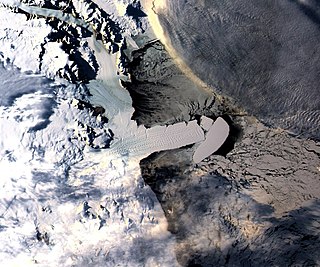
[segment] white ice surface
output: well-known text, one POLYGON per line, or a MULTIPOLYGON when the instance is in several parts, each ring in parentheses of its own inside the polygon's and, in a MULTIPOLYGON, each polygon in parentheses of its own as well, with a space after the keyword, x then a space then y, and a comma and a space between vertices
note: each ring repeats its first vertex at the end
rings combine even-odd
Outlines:
MULTIPOLYGON (((76 89, 71 86, 67 88, 60 88, 56 95, 40 92, 28 93, 16 98, 10 107, 0 106, 0 167, 1 173, 0 186, 1 190, 0 209, 0 258, 3 266, 159 266, 177 266, 173 252, 174 241, 167 229, 166 220, 159 204, 150 188, 145 186, 141 177, 138 161, 114 155, 110 156, 104 151, 92 151, 76 138, 75 133, 78 126, 77 121, 90 116, 72 106, 72 101, 67 97, 76 89), (29 131, 42 120, 41 113, 52 107, 54 111, 49 119, 50 123, 46 128, 36 131, 29 131), (55 97, 54 107, 43 106, 42 102, 46 99, 55 97), (40 233, 47 236, 47 239, 40 237, 40 233)), ((33 86, 33 80, 28 77, 29 86, 33 86)))
POLYGON ((26 21, 26 16, 21 14, 15 14, 0 6, 0 55, 5 63, 8 58, 12 63, 23 71, 30 71, 39 72, 39 56, 41 52, 41 45, 44 41, 45 37, 50 33, 51 29, 45 22, 45 19, 41 18, 26 21))
MULTIPOLYGON (((44 82, 36 76, 8 70, 1 69, 1 91, 12 92, 3 95, 0 111, 0 186, 1 190, 0 207, 0 252, 1 266, 177 266, 174 251, 174 239, 167 230, 167 223, 161 207, 151 189, 145 185, 140 175, 139 160, 126 158, 119 154, 90 149, 78 136, 80 124, 100 125, 88 111, 78 109, 72 104, 77 90, 75 86, 51 85, 51 81, 44 82), (44 127, 36 127, 44 123, 44 127)), ((5 27, 5 34, 0 37, 2 59, 8 59, 23 71, 39 72, 39 63, 40 45, 50 30, 44 23, 44 19, 25 21, 25 16, 6 12, 1 12, 1 26, 5 27), (33 27, 34 22, 39 22, 43 26, 33 27)), ((53 73, 61 64, 60 60, 65 61, 65 55, 57 43, 48 44, 44 47, 59 57, 50 61, 50 53, 43 61, 43 74, 53 73)), ((124 92, 111 91, 111 97, 122 100, 124 92)), ((127 98, 127 103, 119 109, 134 111, 130 107, 131 99, 127 98)), ((112 78, 113 83, 120 85, 118 78, 112 78)), ((103 85, 105 80, 99 80, 103 85)))
POLYGON ((208 131, 212 125, 213 124, 213 120, 205 116, 201 116, 200 126, 205 130, 208 131))
POLYGON ((218 117, 211 127, 209 129, 206 135, 205 140, 205 141, 200 144, 196 150, 193 156, 194 163, 198 163, 218 150, 223 144, 226 140, 229 134, 230 129, 228 124, 223 118, 219 117, 218 117))
MULTIPOLYGON (((77 93, 77 86, 51 85, 51 81, 44 82, 36 76, 8 70, 1 69, 1 91, 7 90, 12 93, 4 95, 0 109, 0 167, 1 173, 0 186, 1 190, 0 207, 0 257, 2 266, 177 266, 174 251, 174 239, 167 230, 167 223, 160 205, 151 189, 145 185, 140 175, 139 161, 140 157, 125 157, 115 148, 108 150, 95 150, 87 146, 79 133, 86 134, 78 125, 97 125, 96 131, 101 131, 99 121, 88 111, 79 109, 72 104, 77 93)), ((3 12, 0 20, 5 21, 6 34, 0 37, 2 44, 2 59, 8 59, 23 71, 39 72, 39 59, 40 48, 36 50, 49 32, 42 19, 38 20, 43 24, 43 28, 33 30, 32 20, 27 22, 24 15, 7 13, 11 16, 11 28, 3 12), (9 48, 18 43, 28 54, 18 49, 9 48), (12 22, 17 15, 17 26, 12 22)), ((99 57, 99 51, 95 48, 96 56, 106 61, 101 66, 97 81, 102 87, 102 98, 114 104, 114 112, 110 105, 109 115, 115 115, 110 124, 120 135, 126 131, 121 128, 137 124, 129 119, 133 111, 129 95, 120 85, 116 73, 116 60, 114 56, 105 57, 104 52, 99 57)), ((66 56, 57 43, 47 43, 44 47, 56 55, 51 61, 50 54, 43 58, 43 72, 50 77, 66 60, 66 56)), ((133 137, 133 147, 147 136, 145 130, 140 132, 137 127, 135 132, 129 132, 133 137)), ((130 141, 126 149, 133 151, 130 141)), ((89 87, 96 88, 94 82, 89 87)))
MULTIPOLYGON (((80 110, 74 103, 79 95, 84 94, 79 87, 58 79, 54 82, 22 71, 40 72, 48 77, 54 78, 58 70, 68 64, 68 56, 57 43, 45 41, 51 30, 43 18, 34 18, 27 21, 25 15, 12 13, 6 7, 0 7, 0 53, 2 61, 10 60, 5 69, 0 66, 0 92, 5 92, 0 103, 0 242, 0 257, 2 266, 174 266, 178 266, 174 252, 174 238, 167 230, 167 222, 160 205, 151 189, 144 184, 140 174, 139 161, 151 153, 157 151, 176 148, 205 140, 203 131, 196 121, 147 129, 131 120, 133 111, 130 95, 120 84, 118 72, 119 54, 109 54, 107 48, 93 36, 82 41, 87 42, 99 65, 97 79, 90 82, 88 87, 92 95, 89 99, 92 104, 104 107, 109 122, 104 124, 88 110, 80 110), (104 142, 110 137, 106 134, 110 128, 114 135, 110 149, 97 150, 87 145, 91 130, 101 135, 92 142, 99 148, 99 142, 104 142), (41 71, 39 56, 44 48, 41 71), (11 64, 23 71, 11 70, 11 64)), ((5 1, 35 15, 52 16, 81 27, 96 27, 87 22, 95 11, 87 9, 86 4, 81 9, 82 21, 59 11, 23 6, 18 2, 5 1)), ((137 26, 127 17, 122 17, 125 6, 134 1, 114 1, 108 7, 112 17, 125 29, 124 36, 137 26)), ((106 6, 104 2, 94 1, 100 5, 106 6)))

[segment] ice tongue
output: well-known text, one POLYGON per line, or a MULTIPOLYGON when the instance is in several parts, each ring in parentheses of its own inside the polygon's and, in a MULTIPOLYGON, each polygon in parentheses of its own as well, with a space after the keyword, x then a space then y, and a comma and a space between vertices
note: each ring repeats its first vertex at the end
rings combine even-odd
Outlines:
POLYGON ((208 131, 205 139, 203 143, 202 142, 196 150, 193 156, 193 162, 198 163, 215 152, 220 148, 227 138, 229 134, 230 129, 228 124, 227 123, 223 118, 219 117, 218 117, 208 131))

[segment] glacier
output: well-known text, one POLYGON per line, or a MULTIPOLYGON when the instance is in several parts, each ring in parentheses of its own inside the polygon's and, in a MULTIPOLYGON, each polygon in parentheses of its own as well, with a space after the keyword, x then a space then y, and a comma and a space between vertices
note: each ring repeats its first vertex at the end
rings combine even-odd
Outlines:
POLYGON ((57 9, 47 8, 48 2, 37 1, 28 3, 16 1, 0 1, 0 58, 3 63, 0 68, 1 85, 0 128, 0 154, 1 186, 0 215, 1 265, 10 266, 179 266, 174 251, 175 238, 167 229, 167 222, 162 209, 154 193, 141 177, 139 164, 140 160, 154 152, 176 148, 204 141, 205 133, 195 120, 166 126, 144 127, 131 119, 133 112, 131 96, 121 84, 120 79, 127 79, 123 70, 122 49, 125 36, 134 47, 131 35, 141 32, 135 21, 120 14, 126 6, 135 1, 114 1, 108 6, 99 1, 78 1, 74 0, 72 14, 62 10, 64 2, 50 4, 57 9), (53 41, 50 37, 54 31, 47 20, 56 21, 64 27, 70 27, 78 33, 78 47, 64 49, 62 40, 53 41), (72 52, 77 51, 82 58, 92 59, 91 65, 96 78, 84 83, 75 73, 78 69, 68 53, 68 49, 72 52), (109 9, 110 17, 103 15, 104 9, 94 10, 92 4, 96 8, 102 6, 109 9), (97 116, 93 109, 99 107, 105 111, 97 116), (123 37, 117 37, 119 28, 123 37), (102 35, 102 40, 98 40, 98 34, 102 35), (105 27, 110 30, 103 34, 105 27))

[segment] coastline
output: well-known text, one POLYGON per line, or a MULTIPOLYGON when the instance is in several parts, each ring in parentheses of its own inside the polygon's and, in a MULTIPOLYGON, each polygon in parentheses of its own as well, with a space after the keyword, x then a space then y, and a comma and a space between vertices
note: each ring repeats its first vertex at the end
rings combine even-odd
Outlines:
MULTIPOLYGON (((20 259, 24 263, 30 260, 30 265, 63 266, 134 266, 238 266, 240 262, 247 266, 263 266, 263 259, 270 259, 274 265, 286 266, 293 256, 302 265, 319 261, 319 226, 314 223, 320 220, 319 199, 320 144, 310 140, 303 140, 290 136, 286 132, 269 128, 248 116, 234 116, 233 120, 242 130, 240 141, 233 143, 234 147, 219 152, 196 164, 191 159, 197 144, 207 137, 213 120, 198 124, 202 115, 217 118, 227 105, 209 96, 215 94, 208 86, 203 92, 189 74, 176 62, 180 60, 173 49, 173 60, 158 40, 128 52, 135 52, 134 74, 136 81, 129 89, 121 84, 116 54, 110 55, 102 42, 93 36, 83 36, 82 51, 84 59, 93 58, 95 78, 88 83, 76 84, 54 90, 50 87, 42 93, 25 92, 12 96, 12 107, 0 108, 2 142, 0 163, 5 166, 3 181, 6 192, 0 201, 3 212, 1 218, 2 242, 6 249, 0 252, 7 264, 11 266, 20 259), (144 108, 136 118, 131 117, 136 100, 144 108), (52 114, 47 114, 50 107, 49 97, 54 100, 51 105, 52 114), (39 121, 38 127, 29 128, 39 121), (134 89, 137 95, 132 97, 134 89)), ((50 46, 44 44, 47 60, 42 65, 42 69, 56 54, 68 62, 68 55, 61 50, 58 43, 49 42, 50 46)), ((16 58, 37 61, 38 55, 25 57, 17 51, 16 58)), ((99 10, 91 7, 86 10, 78 8, 86 14, 93 14, 99 10)), ((171 43, 162 30, 163 42, 171 43)), ((45 29, 45 19, 41 18, 41 30, 45 29)), ((21 40, 35 40, 31 34, 21 40)), ((158 10, 166 10, 165 1, 158 10)), ((7 51, 16 51, 9 43, 7 51)), ((66 33, 73 32, 67 26, 66 33)))

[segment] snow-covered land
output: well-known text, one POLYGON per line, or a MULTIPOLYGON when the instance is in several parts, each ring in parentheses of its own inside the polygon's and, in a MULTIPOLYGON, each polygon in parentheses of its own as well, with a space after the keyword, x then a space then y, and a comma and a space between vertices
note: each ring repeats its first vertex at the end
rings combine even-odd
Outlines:
POLYGON ((167 222, 161 207, 155 195, 142 179, 140 173, 139 161, 153 152, 181 147, 205 140, 205 133, 196 121, 165 126, 156 126, 148 129, 142 125, 138 126, 131 118, 134 111, 129 93, 121 84, 120 79, 127 80, 124 49, 138 46, 132 38, 147 29, 148 25, 145 16, 128 15, 130 10, 139 11, 140 5, 135 0, 83 1, 12 1, 0 0, 0 7, 0 172, 0 256, 1 266, 178 266, 174 251, 175 239, 167 229, 167 222))
MULTIPOLYGON (((305 21, 307 14, 317 26, 317 13, 306 14, 315 3, 272 1, 266 6, 263 1, 169 1, 149 1, 125 0, 0 0, 0 266, 210 266, 320 266, 320 179, 320 145, 318 141, 294 137, 283 129, 275 129, 263 124, 241 107, 234 105, 232 101, 200 80, 194 73, 204 70, 209 76, 214 70, 225 71, 219 60, 203 60, 202 56, 225 50, 226 42, 212 34, 221 25, 222 32, 232 33, 223 26, 235 20, 230 26, 252 24, 253 28, 238 27, 234 33, 271 25, 260 23, 260 16, 249 16, 263 6, 269 11, 262 14, 273 17, 275 13, 287 23, 274 23, 278 26, 288 25, 290 30, 295 30, 296 16, 287 16, 292 9, 270 9, 273 3, 301 6, 298 18, 305 21), (189 26, 195 21, 204 22, 204 26, 194 35, 189 26), (191 63, 179 56, 178 43, 184 44, 182 50, 185 56, 196 57, 191 63), (163 16, 168 12, 191 11, 190 16, 163 16), (178 19, 173 25, 173 31, 167 30, 163 22, 169 22, 174 18, 178 19), (255 8, 251 9, 243 2, 250 2, 255 8), (191 44, 196 44, 196 49, 189 50, 191 44), (212 19, 218 23, 211 28, 212 19), (217 154, 209 155, 218 148, 217 154)), ((316 131, 317 114, 308 123, 316 131)), ((236 88, 227 74, 220 81, 231 81, 230 90, 236 88)), ((269 51, 255 45, 259 56, 269 51)), ((258 44, 268 35, 254 35, 258 44)), ((296 66, 302 70, 305 63, 298 60, 296 66)), ((310 94, 309 99, 316 103, 317 97, 310 94)), ((235 71, 248 70, 239 65, 235 71)), ((297 104, 293 109, 306 106, 297 104)), ((307 135, 308 130, 301 128, 307 135)))

